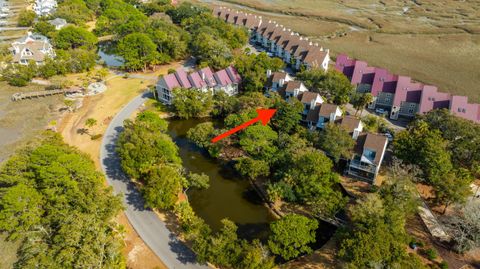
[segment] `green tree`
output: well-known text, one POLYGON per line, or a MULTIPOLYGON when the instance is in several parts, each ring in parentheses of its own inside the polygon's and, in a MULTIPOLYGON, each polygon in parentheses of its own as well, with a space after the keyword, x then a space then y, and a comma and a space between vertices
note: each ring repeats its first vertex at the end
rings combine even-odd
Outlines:
POLYGON ((243 176, 248 178, 252 180, 254 180, 259 177, 269 175, 270 171, 269 172, 270 168, 267 162, 262 160, 255 160, 249 157, 244 157, 240 159, 239 159, 237 163, 235 165, 235 169, 243 176))
POLYGON ((187 134, 187 138, 193 142, 198 146, 206 149, 211 146, 211 139, 213 138, 214 130, 213 123, 211 122, 205 122, 199 124, 192 128, 188 130, 187 134))
POLYGON ((210 180, 209 176, 204 173, 199 174, 190 172, 187 178, 186 177, 186 182, 182 185, 187 189, 191 187, 200 189, 204 189, 209 188, 209 182, 210 180))
POLYGON ((430 128, 440 131, 442 137, 449 142, 447 148, 451 153, 453 165, 457 168, 465 168, 470 170, 470 172, 480 178, 480 143, 476 143, 480 138, 480 126, 474 122, 452 115, 448 109, 435 109, 426 114, 422 119, 427 122, 430 128))
POLYGON ((180 24, 184 19, 189 18, 205 13, 210 12, 206 8, 196 5, 192 5, 191 3, 187 2, 182 2, 177 8, 168 10, 167 13, 172 19, 173 23, 180 24))
POLYGON ((18 18, 17 25, 21 27, 30 27, 33 25, 36 15, 34 11, 30 10, 24 10, 19 13, 18 18))
POLYGON ((440 181, 434 183, 435 198, 439 204, 445 204, 443 213, 445 213, 449 205, 456 203, 461 204, 465 204, 467 198, 471 196, 472 192, 470 186, 474 179, 473 178, 468 170, 461 168, 459 170, 451 172, 447 174, 442 176, 440 181))
POLYGON ((223 227, 217 233, 204 237, 198 237, 193 246, 194 251, 197 253, 197 259, 202 262, 208 261, 220 266, 227 267, 232 267, 237 264, 242 251, 241 246, 241 242, 238 238, 237 233, 237 227, 234 222, 224 218, 222 221, 223 227))
POLYGON ((301 114, 303 110, 303 104, 296 99, 291 98, 289 101, 278 100, 274 106, 277 110, 272 120, 272 124, 278 132, 284 132, 290 134, 297 131, 300 126, 299 124, 301 120, 301 114))
POLYGON ((96 125, 97 124, 97 120, 92 118, 88 118, 85 123, 86 126, 90 128, 96 125))
POLYGON ((11 239, 15 239, 19 236, 35 228, 36 225, 39 225, 41 218, 44 212, 42 206, 43 202, 42 199, 42 195, 37 192, 36 189, 21 183, 7 189, 5 193, 3 193, 0 199, 0 229, 8 232, 11 239))
POLYGON ((23 65, 10 65, 2 70, 2 75, 1 79, 7 81, 9 85, 20 87, 26 86, 36 74, 37 70, 35 63, 30 63, 27 66, 23 65))
POLYGON ((356 116, 359 110, 361 111, 360 116, 362 115, 363 111, 367 105, 373 101, 373 97, 371 93, 357 93, 353 95, 353 100, 352 98, 351 102, 353 106, 356 110, 355 114, 356 116))
POLYGON ((285 66, 282 60, 278 58, 274 58, 268 57, 266 53, 261 53, 257 55, 255 54, 246 55, 248 54, 242 54, 235 58, 234 65, 236 69, 242 78, 242 82, 241 86, 244 91, 251 92, 263 92, 263 89, 268 79, 266 75, 268 69, 273 72, 281 70, 285 66))
POLYGON ((86 22, 94 19, 94 11, 90 10, 87 6, 85 1, 81 0, 64 0, 59 3, 55 15, 57 17, 64 18, 67 22, 75 24, 81 26, 86 22))
POLYGON ((126 120, 124 126, 125 130, 121 133, 117 143, 117 150, 121 159, 121 164, 124 171, 133 178, 138 179, 156 165, 165 164, 180 164, 181 160, 178 154, 178 148, 172 140, 171 137, 164 133, 158 128, 160 119, 157 114, 157 119, 146 121, 144 117, 140 116, 141 119, 134 122, 130 120, 126 120))
POLYGON ((263 160, 268 162, 272 161, 278 149, 274 143, 278 137, 278 134, 274 131, 267 125, 256 124, 249 127, 243 132, 239 135, 240 139, 239 143, 242 149, 255 158, 259 158, 263 160))
POLYGON ((439 181, 442 176, 449 173, 452 169, 451 157, 446 148, 446 142, 441 136, 439 131, 430 129, 427 123, 423 121, 418 121, 411 126, 406 130, 398 133, 394 142, 395 154, 398 157, 408 163, 415 164, 421 168, 428 183, 433 184, 439 181))
POLYGON ((175 205, 174 211, 178 217, 179 221, 187 239, 195 242, 198 238, 199 241, 206 237, 210 235, 211 231, 208 225, 206 225, 204 221, 196 215, 190 205, 186 202, 181 202, 175 205))
POLYGON ((167 209, 172 209, 178 199, 178 195, 182 189, 182 183, 183 179, 179 171, 179 168, 166 165, 162 165, 160 166, 156 166, 149 170, 149 171, 145 177, 145 184, 142 190, 143 196, 145 199, 145 205, 150 208, 167 209))
POLYGON ((172 104, 175 112, 178 117, 186 119, 194 117, 203 117, 208 116, 211 110, 213 105, 212 94, 209 92, 203 92, 198 89, 190 89, 176 88, 173 92, 173 100, 172 104))
POLYGON ((254 242, 249 243, 245 241, 242 242, 242 255, 240 263, 235 267, 246 269, 270 269, 275 268, 275 263, 273 257, 269 256, 268 249, 259 242, 258 238, 252 241, 254 242))
POLYGON ((309 253, 313 250, 308 245, 311 243, 315 242, 315 231, 318 227, 318 222, 314 219, 310 219, 301 215, 289 214, 279 220, 275 221, 270 224, 271 234, 268 241, 268 245, 272 253, 279 255, 286 260, 292 259, 304 253, 309 253))
POLYGON ((353 149, 355 142, 350 134, 346 131, 340 126, 333 123, 328 123, 325 128, 320 134, 319 139, 319 147, 327 152, 328 155, 332 157, 336 164, 341 158, 350 159, 352 154, 353 149))
POLYGON ((35 23, 33 30, 36 34, 37 33, 41 34, 50 38, 52 38, 56 30, 54 25, 50 24, 48 21, 42 20, 35 23))
POLYGON ((84 49, 89 50, 95 49, 95 47, 98 41, 97 37, 86 29, 70 25, 63 28, 58 32, 54 39, 54 44, 57 48, 64 49, 75 49, 80 48, 84 49))
POLYGON ((192 50, 193 54, 198 60, 200 66, 209 66, 215 69, 220 69, 225 68, 230 65, 233 59, 232 51, 231 50, 226 42, 220 38, 215 36, 210 33, 206 32, 202 32, 196 35, 192 41, 192 50))
POLYGON ((321 69, 309 69, 297 74, 297 79, 304 81, 305 85, 310 89, 314 91, 318 92, 327 97, 327 99, 334 103, 338 105, 342 105, 347 103, 350 101, 350 97, 354 92, 354 88, 346 76, 336 70, 332 70, 325 72, 321 69))
POLYGON ((145 71, 148 67, 157 62, 159 55, 157 51, 157 47, 147 34, 139 33, 132 33, 127 35, 119 41, 117 48, 120 54, 125 61, 125 67, 130 70, 137 70, 141 69, 145 71))
POLYGON ((339 257, 346 262, 349 268, 376 268, 380 265, 390 268, 425 268, 415 256, 408 255, 406 251, 406 244, 409 238, 405 230, 406 218, 412 215, 416 210, 418 201, 416 189, 412 181, 416 175, 415 168, 395 161, 389 173, 386 184, 382 185, 378 193, 372 193, 359 200, 356 204, 349 209, 349 213, 352 223, 339 233, 340 242, 339 257))
POLYGON ((103 175, 96 170, 94 163, 87 155, 70 146, 64 144, 59 135, 52 132, 47 132, 34 143, 21 151, 5 163, 0 170, 0 228, 6 230, 9 235, 23 239, 17 252, 18 260, 15 265, 16 268, 76 268, 80 267, 117 268, 125 268, 125 262, 122 256, 121 229, 112 219, 120 212, 122 205, 120 197, 114 196, 110 188, 105 188, 103 175))
POLYGON ((229 96, 228 94, 223 91, 217 91, 213 96, 213 104, 214 102, 212 114, 216 117, 224 117, 229 114, 233 113, 236 109, 238 105, 239 101, 237 97, 233 96, 229 96))

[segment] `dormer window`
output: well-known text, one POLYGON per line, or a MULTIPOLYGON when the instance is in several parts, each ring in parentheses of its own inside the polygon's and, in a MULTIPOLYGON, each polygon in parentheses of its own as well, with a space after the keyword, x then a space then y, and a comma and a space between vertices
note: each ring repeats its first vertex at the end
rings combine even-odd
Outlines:
POLYGON ((384 78, 382 76, 379 80, 382 82, 384 82, 384 78))
POLYGON ((466 113, 466 109, 463 108, 462 111, 464 113, 466 113))

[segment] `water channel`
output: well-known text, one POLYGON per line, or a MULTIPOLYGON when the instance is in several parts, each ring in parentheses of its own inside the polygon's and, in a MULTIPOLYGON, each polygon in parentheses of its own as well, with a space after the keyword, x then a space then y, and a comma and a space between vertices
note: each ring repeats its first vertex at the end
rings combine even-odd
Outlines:
MULTIPOLYGON (((269 231, 268 227, 269 223, 275 219, 256 192, 247 180, 243 180, 229 165, 220 163, 220 161, 210 158, 206 152, 200 149, 192 143, 186 137, 187 131, 201 122, 197 119, 182 120, 174 119, 169 121, 169 127, 168 131, 179 148, 180 156, 187 171, 207 174, 210 178, 210 188, 203 190, 188 190, 189 201, 197 215, 204 219, 206 223, 216 230, 221 227, 221 219, 227 218, 235 222, 239 228, 238 232, 240 237, 248 239, 258 238, 264 241, 268 236, 269 231)), ((333 234, 335 230, 334 226, 324 222, 320 222, 317 232, 317 242, 313 247, 317 248, 324 244, 333 234)))
POLYGON ((100 58, 100 60, 104 63, 109 67, 113 68, 117 68, 122 66, 124 62, 124 60, 122 57, 115 54, 115 47, 113 43, 109 41, 103 41, 105 42, 100 42, 98 45, 98 51, 97 53, 100 58))

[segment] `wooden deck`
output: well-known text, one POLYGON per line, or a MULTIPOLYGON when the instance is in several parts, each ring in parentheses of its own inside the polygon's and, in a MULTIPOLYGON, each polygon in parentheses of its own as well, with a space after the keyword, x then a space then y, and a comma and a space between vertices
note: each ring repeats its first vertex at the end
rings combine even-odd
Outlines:
POLYGON ((40 91, 21 93, 16 93, 11 96, 12 101, 18 101, 26 99, 38 98, 43 97, 61 94, 78 93, 82 91, 78 89, 70 89, 62 90, 64 89, 60 89, 56 90, 50 90, 40 91))

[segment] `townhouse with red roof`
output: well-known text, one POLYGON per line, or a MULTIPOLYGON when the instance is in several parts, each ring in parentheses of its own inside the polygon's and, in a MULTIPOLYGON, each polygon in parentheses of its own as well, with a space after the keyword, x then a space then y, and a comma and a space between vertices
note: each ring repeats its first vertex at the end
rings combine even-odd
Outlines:
POLYGON ((392 74, 386 69, 368 66, 366 62, 349 58, 348 56, 342 54, 337 56, 335 68, 346 76, 356 88, 358 92, 366 93, 370 92, 375 99, 369 106, 370 109, 383 108, 389 111, 389 116, 392 120, 401 117, 413 118, 418 114, 424 114, 434 109, 448 109, 452 114, 475 122, 480 124, 480 104, 472 103, 468 103, 468 97, 462 96, 452 95, 448 93, 439 92, 437 87, 413 81, 410 77, 392 74))
POLYGON ((182 68, 177 69, 174 73, 162 76, 158 81, 156 85, 156 93, 157 97, 162 103, 170 105, 173 99, 173 92, 174 88, 192 89, 192 88, 201 90, 205 92, 210 91, 208 92, 216 93, 222 91, 230 95, 234 95, 238 93, 238 86, 242 79, 234 67, 230 66, 228 68, 214 72, 208 67, 202 69, 194 72, 188 73, 182 68))
POLYGON ((214 16, 229 23, 239 26, 246 27, 250 33, 252 42, 260 45, 269 51, 274 55, 282 59, 286 63, 296 70, 315 68, 320 68, 324 70, 328 69, 330 58, 329 50, 322 47, 306 38, 273 21, 264 21, 261 16, 253 15, 223 7, 218 7, 213 10, 214 16))

